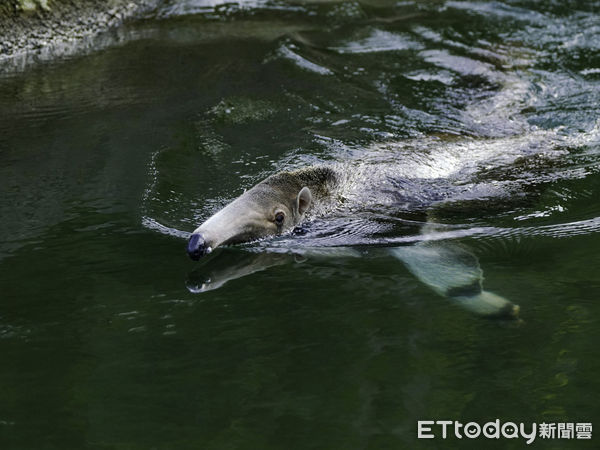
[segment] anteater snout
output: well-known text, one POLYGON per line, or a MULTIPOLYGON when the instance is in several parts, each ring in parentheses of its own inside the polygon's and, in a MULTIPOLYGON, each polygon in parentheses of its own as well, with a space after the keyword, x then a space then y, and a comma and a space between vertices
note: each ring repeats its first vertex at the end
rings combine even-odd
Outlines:
POLYGON ((198 233, 195 233, 190 236, 187 247, 187 252, 192 260, 199 260, 203 256, 211 252, 212 249, 207 245, 205 240, 202 235, 198 233))

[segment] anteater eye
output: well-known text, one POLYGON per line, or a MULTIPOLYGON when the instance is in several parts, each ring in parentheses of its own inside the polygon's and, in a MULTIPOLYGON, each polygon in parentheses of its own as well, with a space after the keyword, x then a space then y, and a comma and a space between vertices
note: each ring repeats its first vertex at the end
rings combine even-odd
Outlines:
POLYGON ((282 225, 284 221, 284 213, 282 212, 277 212, 275 216, 275 223, 278 225, 282 225))

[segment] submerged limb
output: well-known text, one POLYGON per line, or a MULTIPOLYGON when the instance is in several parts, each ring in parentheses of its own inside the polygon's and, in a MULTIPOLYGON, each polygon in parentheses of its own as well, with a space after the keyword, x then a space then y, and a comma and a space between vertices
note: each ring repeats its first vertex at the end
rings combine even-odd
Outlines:
POLYGON ((452 300, 462 307, 479 315, 489 317, 518 318, 519 307, 503 297, 483 289, 482 285, 483 275, 477 257, 463 247, 457 244, 439 241, 424 241, 411 246, 394 248, 389 251, 404 263, 409 270, 422 282, 439 294, 452 300))
POLYGON ((519 306, 514 304, 505 298, 489 291, 482 290, 479 294, 468 296, 449 297, 455 301, 462 307, 479 315, 490 317, 506 318, 517 319, 520 310, 519 306))

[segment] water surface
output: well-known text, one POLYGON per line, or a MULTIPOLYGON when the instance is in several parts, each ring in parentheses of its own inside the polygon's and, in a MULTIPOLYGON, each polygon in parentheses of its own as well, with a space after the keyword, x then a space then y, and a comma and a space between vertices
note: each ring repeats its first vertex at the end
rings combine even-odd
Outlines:
MULTIPOLYGON (((591 422, 597 417, 600 269, 600 58, 598 2, 275 2, 224 3, 188 0, 163 2, 156 13, 101 36, 97 49, 20 70, 3 70, 0 85, 0 339, 1 369, 0 446, 12 449, 120 448, 375 449, 428 448, 431 443, 416 440, 416 420, 591 422), (352 176, 344 191, 345 202, 329 215, 309 217, 304 233, 221 250, 197 264, 185 255, 185 237, 202 221, 264 177, 277 171, 324 163, 341 165, 352 176), (435 220, 439 225, 431 239, 468 248, 483 268, 486 288, 520 305, 523 324, 483 319, 460 308, 421 283, 388 249, 423 241, 422 224, 435 220), (214 284, 233 270, 243 271, 245 276, 214 284)), ((554 440, 540 444, 552 448, 593 447, 593 443, 554 440)), ((523 441, 484 441, 491 448, 518 448, 523 441)), ((480 448, 483 441, 462 441, 451 445, 480 448)))

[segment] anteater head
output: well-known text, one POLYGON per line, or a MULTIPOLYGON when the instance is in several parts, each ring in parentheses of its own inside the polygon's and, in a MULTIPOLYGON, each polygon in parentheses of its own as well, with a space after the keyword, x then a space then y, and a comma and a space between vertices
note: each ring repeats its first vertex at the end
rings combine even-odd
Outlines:
POLYGON ((278 235, 290 230, 301 221, 305 213, 312 203, 312 195, 309 188, 299 183, 297 179, 282 180, 280 176, 268 178, 243 194, 204 222, 193 232, 188 241, 187 252, 192 259, 196 260, 209 253, 217 247, 223 245, 247 242, 270 236, 278 235))

